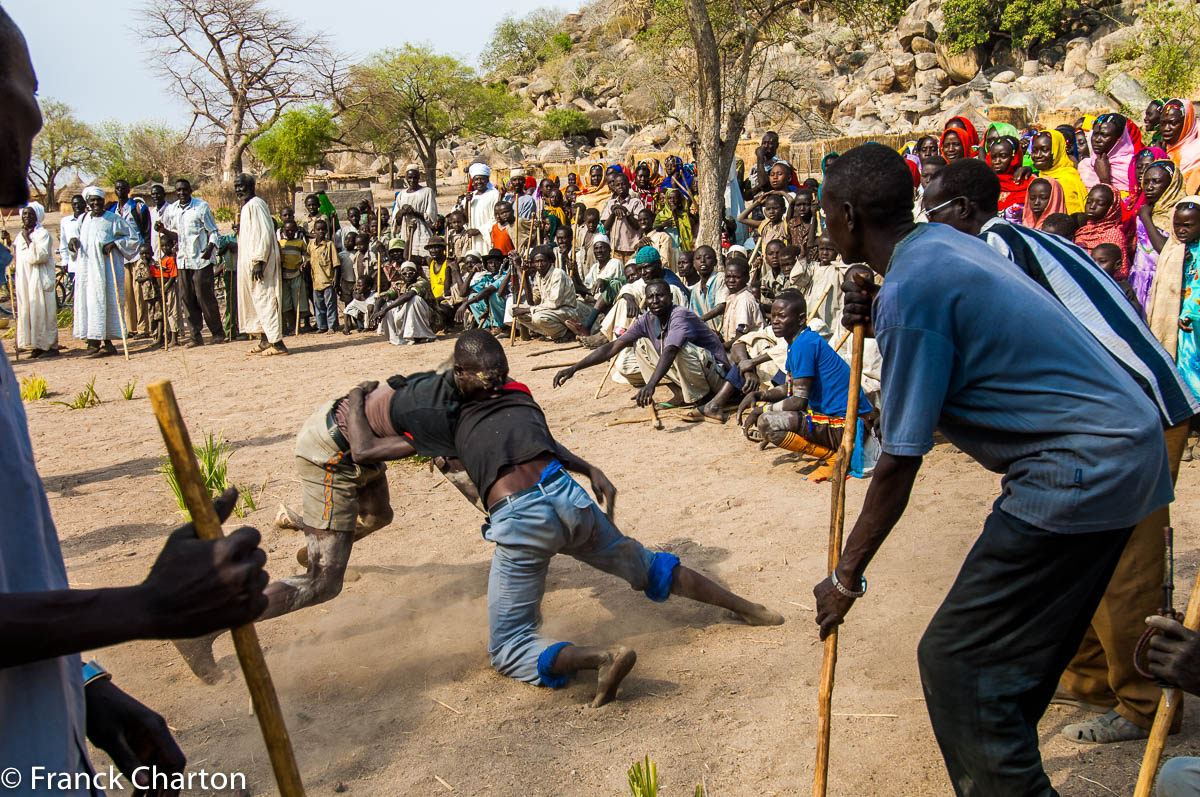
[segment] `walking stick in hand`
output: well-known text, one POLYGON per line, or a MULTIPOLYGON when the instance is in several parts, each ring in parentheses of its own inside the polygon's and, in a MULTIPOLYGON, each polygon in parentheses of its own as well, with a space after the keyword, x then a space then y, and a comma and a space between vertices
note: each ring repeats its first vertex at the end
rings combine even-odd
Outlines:
POLYGON ((14 347, 14 362, 19 361, 19 312, 22 312, 18 306, 16 295, 16 267, 9 269, 10 300, 12 311, 12 319, 14 347))
POLYGON ((121 332, 124 354, 124 358, 127 362, 129 359, 127 340, 127 333, 124 323, 124 305, 121 288, 118 284, 114 261, 110 255, 105 255, 108 260, 110 273, 113 279, 113 288, 118 310, 117 314, 120 332, 121 332))
MULTIPOLYGON (((303 797, 304 791, 280 705, 253 624, 232 628, 233 641, 265 742, 280 794, 284 797, 303 797)), ((149 385, 147 389, 178 483, 199 538, 209 540, 223 537, 221 524, 199 469, 187 428, 182 418, 170 380, 163 380, 149 385)))
MULTIPOLYGON (((853 327, 853 338, 850 382, 847 400, 846 425, 841 444, 836 455, 832 478, 831 514, 828 559, 828 572, 833 572, 839 561, 842 548, 845 507, 846 480, 857 433, 859 400, 863 368, 865 332, 864 326, 860 324, 853 327)), ((837 628, 825 638, 819 692, 819 708, 813 790, 813 797, 825 797, 827 788, 832 702, 837 654, 837 628)))
MULTIPOLYGON (((1182 698, 1181 689, 1167 686, 1163 689, 1151 729, 1134 793, 1134 797, 1151 797, 1162 755, 1170 728, 1178 711, 1182 706, 1182 698)), ((1192 589, 1183 622, 1184 627, 1193 631, 1200 630, 1200 574, 1198 574, 1192 589)))

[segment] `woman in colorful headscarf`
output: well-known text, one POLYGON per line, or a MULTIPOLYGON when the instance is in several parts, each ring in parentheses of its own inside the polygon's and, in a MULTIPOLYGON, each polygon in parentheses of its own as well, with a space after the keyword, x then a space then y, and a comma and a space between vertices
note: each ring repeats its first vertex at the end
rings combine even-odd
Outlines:
POLYGON ((923 161, 931 157, 939 155, 940 143, 938 137, 930 135, 925 135, 918 139, 914 150, 916 155, 923 161))
POLYGON ((1067 156, 1073 165, 1080 159, 1076 142, 1075 133, 1075 129, 1072 125, 1066 124, 1061 124, 1054 129, 1063 135, 1065 148, 1067 156))
POLYGON ((694 189, 694 169, 691 164, 685 164, 679 156, 669 155, 663 160, 664 176, 659 187, 665 193, 672 189, 679 189, 689 204, 693 201, 694 189))
POLYGON ((1162 138, 1159 126, 1161 119, 1161 113, 1162 109, 1165 104, 1165 100, 1156 98, 1150 100, 1144 112, 1143 128, 1148 139, 1145 144, 1153 144, 1157 145, 1161 144, 1162 138))
POLYGON ((1015 135, 1003 134, 994 140, 988 151, 987 160, 1000 181, 1001 191, 999 198, 999 210, 1004 219, 1012 223, 1022 223, 1027 199, 1027 191, 1033 178, 1024 169, 1018 177, 1018 170, 1020 166, 1020 145, 1015 135))
POLYGON ((1111 185, 1122 194, 1128 194, 1133 188, 1129 180, 1130 168, 1136 149, 1135 140, 1140 141, 1140 129, 1122 114, 1112 113, 1100 116, 1093 125, 1091 133, 1091 155, 1079 161, 1077 169, 1086 188, 1090 189, 1101 182, 1111 185))
POLYGON ((1066 208, 1065 212, 1070 214, 1083 213, 1086 200, 1087 191, 1075 166, 1068 156, 1066 140, 1059 130, 1041 131, 1033 138, 1031 154, 1034 167, 1040 176, 1055 179, 1061 187, 1066 208))
POLYGON ((1193 193, 1200 189, 1200 129, 1197 125, 1193 103, 1187 100, 1174 98, 1167 101, 1162 110, 1160 124, 1164 146, 1170 157, 1180 168, 1187 191, 1193 193))
POLYGON ((1121 207, 1118 194, 1113 186, 1100 182, 1089 191, 1085 212, 1086 221, 1074 236, 1074 242, 1090 253, 1098 244, 1113 244, 1121 250, 1122 263, 1113 276, 1119 282, 1127 279, 1129 271, 1129 243, 1122 220, 1121 207))
POLYGON ((985 131, 983 141, 983 151, 985 159, 990 155, 991 147, 997 140, 1003 136, 1010 136, 1016 141, 1018 134, 1016 127, 1010 124, 1001 122, 994 122, 989 124, 985 131))
POLYGON ((980 143, 978 133, 972 122, 966 116, 956 116, 947 121, 944 126, 944 131, 941 138, 942 154, 946 159, 948 163, 960 157, 975 157, 980 143), (951 157, 946 153, 947 132, 952 132, 962 148, 962 155, 951 157))
POLYGON ((641 161, 634 170, 634 178, 631 184, 631 193, 641 199, 646 208, 653 210, 658 206, 658 187, 653 176, 653 170, 647 161, 641 161))
POLYGON ((18 348, 32 348, 31 358, 58 353, 54 348, 57 341, 57 327, 55 290, 55 269, 52 255, 53 247, 50 234, 42 225, 45 214, 43 206, 36 202, 30 202, 20 212, 21 228, 15 239, 15 283, 13 287, 13 296, 16 309, 16 343, 18 348))
POLYGON ((1146 306, 1160 253, 1167 243, 1172 226, 1174 209, 1185 195, 1181 173, 1175 163, 1168 159, 1153 162, 1146 170, 1143 179, 1143 192, 1146 200, 1138 212, 1135 230, 1135 245, 1129 279, 1140 305, 1146 306))
POLYGON ((1165 349, 1175 357, 1177 366, 1194 393, 1200 398, 1200 196, 1190 195, 1180 199, 1175 208, 1172 220, 1172 233, 1161 254, 1146 309, 1147 324, 1165 349))
POLYGON ((1038 177, 1031 181, 1027 190, 1027 197, 1020 224, 1033 229, 1041 230, 1046 220, 1052 215, 1066 212, 1062 188, 1054 178, 1038 177))

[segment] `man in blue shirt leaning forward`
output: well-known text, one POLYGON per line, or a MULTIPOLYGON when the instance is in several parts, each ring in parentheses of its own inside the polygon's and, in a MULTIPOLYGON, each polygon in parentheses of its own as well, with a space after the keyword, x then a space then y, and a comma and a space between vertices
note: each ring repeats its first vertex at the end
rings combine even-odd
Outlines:
POLYGON ((882 354, 882 455, 837 569, 814 589, 822 638, 832 632, 866 589, 864 570, 903 513, 923 456, 932 448, 934 429, 990 470, 1003 474, 1001 494, 948 594, 917 647, 927 709, 955 791, 960 795, 1055 795, 1038 751, 1037 723, 1053 695, 1059 675, 1075 653, 1135 523, 1173 497, 1162 427, 1155 407, 1134 380, 1060 303, 984 242, 940 224, 913 224, 911 174, 898 153, 874 143, 846 152, 828 172, 821 202, 830 234, 846 262, 863 262, 887 278, 870 306, 862 300, 867 281, 848 285, 844 323, 866 322, 882 354))

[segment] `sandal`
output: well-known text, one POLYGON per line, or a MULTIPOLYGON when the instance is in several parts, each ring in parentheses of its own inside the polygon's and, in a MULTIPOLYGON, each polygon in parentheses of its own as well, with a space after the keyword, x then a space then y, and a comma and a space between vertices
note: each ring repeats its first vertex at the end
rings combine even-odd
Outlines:
POLYGON ((270 346, 265 349, 258 356, 262 357, 279 356, 286 356, 290 354, 290 351, 285 349, 283 351, 272 346, 270 346))
POLYGON ((725 423, 727 419, 723 413, 721 418, 717 418, 707 415, 696 408, 678 417, 683 421, 689 423, 695 423, 706 422, 721 425, 725 423))

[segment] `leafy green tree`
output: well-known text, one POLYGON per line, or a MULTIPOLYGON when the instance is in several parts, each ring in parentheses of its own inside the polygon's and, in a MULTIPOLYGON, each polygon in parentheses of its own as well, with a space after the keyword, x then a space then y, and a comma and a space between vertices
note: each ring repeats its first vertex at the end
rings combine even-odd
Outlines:
POLYGON ((587 115, 578 110, 570 108, 563 109, 555 108, 547 112, 543 118, 538 140, 547 140, 564 139, 568 137, 586 134, 594 127, 587 115))
POLYGON ((290 187, 300 182, 309 168, 320 164, 329 145, 338 138, 340 132, 328 109, 320 105, 311 105, 301 108, 293 108, 283 112, 279 119, 256 139, 252 146, 254 154, 269 170, 276 179, 290 187))
POLYGON ((29 179, 42 191, 48 210, 53 209, 57 201, 58 188, 57 181, 60 174, 69 169, 80 169, 91 170, 96 163, 97 137, 92 128, 76 117, 67 104, 47 98, 40 103, 43 119, 43 126, 33 143, 32 161, 29 170, 29 179))
POLYGON ((124 180, 135 186, 154 177, 145 163, 141 161, 138 150, 134 144, 133 126, 127 126, 115 120, 106 120, 98 126, 99 145, 97 151, 97 177, 105 185, 111 185, 118 180, 124 180))
POLYGON ((376 154, 393 157, 410 150, 416 151, 431 186, 436 194, 437 150, 447 139, 469 135, 504 135, 518 115, 520 101, 506 92, 503 87, 483 84, 471 68, 452 56, 437 54, 427 47, 407 45, 402 48, 386 50, 351 68, 342 101, 346 139, 369 146, 376 154))
POLYGON ((195 146, 187 140, 186 134, 160 122, 142 122, 126 125, 114 120, 106 120, 99 127, 96 162, 97 176, 107 184, 123 179, 134 185, 151 180, 167 182, 172 175, 194 174, 199 161, 195 146))
POLYGON ((1151 97, 1191 97, 1200 79, 1200 40, 1196 37, 1200 28, 1200 7, 1194 2, 1177 2, 1173 0, 1152 0, 1143 9, 1141 16, 1142 25, 1137 42, 1146 57, 1145 64, 1138 74, 1151 97))
POLYGON ((556 55, 570 51, 572 43, 570 37, 559 30, 562 12, 554 9, 542 8, 533 11, 519 18, 507 14, 496 26, 491 39, 481 57, 481 65, 490 74, 500 77, 528 74, 540 64, 556 55))
POLYGON ((986 45, 997 39, 1009 39, 1014 47, 1026 49, 1040 42, 1054 39, 1069 28, 1081 9, 1079 0, 946 0, 943 7, 945 27, 942 35, 948 39, 952 52, 961 52, 971 47, 986 45))

